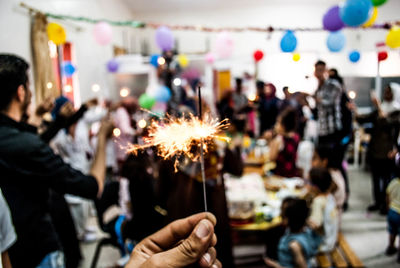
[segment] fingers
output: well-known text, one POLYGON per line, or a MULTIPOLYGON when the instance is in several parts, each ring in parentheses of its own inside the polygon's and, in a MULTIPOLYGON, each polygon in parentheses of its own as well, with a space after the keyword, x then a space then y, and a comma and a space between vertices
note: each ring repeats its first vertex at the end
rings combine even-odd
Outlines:
POLYGON ((216 223, 216 219, 214 215, 210 213, 199 213, 186 218, 175 221, 171 223, 167 226, 149 237, 144 242, 151 242, 151 244, 156 243, 161 248, 160 251, 171 248, 178 242, 181 240, 186 239, 196 226, 202 219, 208 219, 214 227, 216 223))
MULTIPOLYGON (((176 247, 169 250, 153 256, 153 260, 156 265, 160 265, 163 267, 185 267, 196 262, 200 260, 203 264, 207 264, 207 260, 209 260, 209 265, 204 267, 210 267, 213 256, 214 253, 212 249, 208 254, 204 255, 209 248, 213 238, 214 232, 214 228, 213 224, 210 220, 206 219, 202 219, 196 226, 188 238, 184 240, 176 247)), ((197 219, 196 214, 194 218, 190 217, 183 220, 190 223, 190 219, 197 219)))
POLYGON ((210 247, 207 251, 201 258, 199 262, 199 265, 202 267, 211 267, 216 261, 217 252, 216 251, 214 247, 210 247))

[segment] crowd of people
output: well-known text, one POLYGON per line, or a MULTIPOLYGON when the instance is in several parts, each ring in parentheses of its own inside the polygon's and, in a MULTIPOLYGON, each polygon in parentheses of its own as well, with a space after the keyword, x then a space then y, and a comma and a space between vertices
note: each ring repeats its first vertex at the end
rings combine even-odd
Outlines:
MULTIPOLYGON (((197 262, 201 267, 233 267, 232 242, 222 173, 229 173, 239 176, 243 173, 243 137, 265 140, 268 145, 268 160, 275 163, 274 174, 285 178, 302 177, 307 182, 308 194, 303 198, 286 198, 282 203, 281 211, 283 230, 276 243, 276 252, 268 252, 265 264, 271 267, 310 267, 312 258, 319 252, 331 252, 336 245, 341 222, 341 216, 348 208, 349 187, 345 156, 353 133, 353 122, 370 123, 371 138, 368 153, 373 181, 374 203, 367 208, 388 215, 389 243, 386 254, 396 254, 395 240, 400 230, 400 182, 397 178, 399 170, 398 139, 400 120, 400 104, 395 102, 391 88, 385 87, 382 103, 373 95, 373 113, 358 115, 356 107, 348 97, 343 80, 336 69, 327 70, 326 62, 318 61, 315 65, 315 76, 319 83, 314 95, 298 92, 293 93, 288 87, 283 87, 284 99, 277 98, 274 83, 250 80, 248 75, 235 79, 235 89, 224 90, 222 98, 215 104, 205 100, 203 110, 231 122, 225 134, 233 138, 230 143, 216 140, 205 158, 206 187, 210 213, 198 213, 203 211, 203 197, 200 164, 181 156, 177 172, 171 161, 160 158, 152 148, 132 154, 125 153, 130 144, 142 144, 147 132, 146 127, 137 125, 140 119, 161 120, 141 111, 136 98, 128 97, 118 102, 101 103, 96 99, 89 100, 76 110, 68 98, 47 99, 32 109, 28 75, 29 65, 18 56, 1 54, 0 59, 0 171, 2 175, 0 182, 0 245, 3 267, 78 267, 82 257, 79 242, 96 240, 96 233, 87 222, 91 216, 96 215, 101 229, 113 238, 127 267, 183 267, 197 262), (120 213, 105 223, 103 215, 113 205, 120 207, 120 213), (256 99, 247 98, 245 80, 253 81, 256 91, 256 99)), ((195 80, 176 88, 167 110, 175 116, 185 116, 185 112, 196 114, 198 101, 195 92, 201 81, 195 80)))

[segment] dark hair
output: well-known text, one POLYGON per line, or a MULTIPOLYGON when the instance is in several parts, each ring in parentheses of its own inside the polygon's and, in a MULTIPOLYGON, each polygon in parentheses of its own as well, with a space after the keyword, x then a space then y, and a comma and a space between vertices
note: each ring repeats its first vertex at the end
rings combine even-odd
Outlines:
POLYGON ((309 215, 309 208, 308 208, 306 200, 297 198, 289 197, 290 198, 285 198, 282 203, 282 204, 286 204, 286 206, 281 216, 287 218, 288 222, 288 226, 291 232, 297 232, 301 230, 305 225, 307 219, 309 215))
POLYGON ((332 178, 328 170, 329 169, 321 168, 312 168, 309 173, 310 177, 311 183, 319 189, 322 193, 326 193, 329 189, 332 183, 332 178))
POLYGON ((26 86, 28 81, 28 77, 27 72, 29 65, 26 61, 19 57, 14 55, 8 54, 0 54, 0 83, 1 87, 0 92, 0 110, 2 111, 6 110, 9 106, 12 99, 15 95, 19 86, 21 85, 26 86))
POLYGON ((342 86, 343 84, 343 79, 339 74, 337 70, 338 69, 332 68, 328 71, 334 73, 331 75, 330 73, 329 77, 330 79, 334 79, 338 81, 342 86))
POLYGON ((288 86, 284 86, 282 90, 284 91, 288 91, 289 87, 288 86))
POLYGON ((292 108, 289 107, 283 111, 282 112, 279 116, 280 118, 280 122, 284 128, 286 132, 288 132, 296 130, 297 124, 296 115, 296 111, 292 108))
POLYGON ((264 89, 265 83, 263 81, 259 80, 257 80, 256 83, 256 88, 259 89, 264 89))
POLYGON ((342 163, 341 164, 340 154, 337 149, 338 148, 334 148, 334 146, 324 145, 318 145, 315 149, 315 153, 318 155, 321 160, 327 159, 328 161, 328 168, 334 168, 338 169, 340 168, 342 163))
POLYGON ((315 67, 322 65, 322 66, 326 66, 326 63, 324 61, 320 60, 319 60, 315 63, 315 67))

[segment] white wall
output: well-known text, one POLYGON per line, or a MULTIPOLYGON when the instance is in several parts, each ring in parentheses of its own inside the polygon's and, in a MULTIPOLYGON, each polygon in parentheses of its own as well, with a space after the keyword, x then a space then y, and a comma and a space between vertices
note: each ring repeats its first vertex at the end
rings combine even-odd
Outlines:
MULTIPOLYGON (((75 47, 80 93, 83 102, 84 101, 95 95, 91 90, 92 84, 96 83, 101 86, 101 90, 100 94, 107 97, 109 94, 109 90, 113 90, 113 83, 111 75, 107 74, 105 64, 113 56, 112 45, 101 46, 94 42, 92 35, 93 24, 57 21, 64 26, 67 33, 67 40, 73 43, 75 47), (77 26, 81 27, 83 31, 76 31, 77 26)), ((27 11, 19 7, 19 0, 0 0, 0 53, 14 53, 23 57, 32 63, 30 43, 30 18, 27 11)), ((132 19, 131 13, 122 0, 24 0, 25 3, 35 8, 51 13, 90 17, 93 18, 105 18, 113 20, 117 20, 132 19)), ((123 32, 131 30, 121 27, 113 27, 113 44, 123 45, 123 32)), ((56 22, 56 20, 48 19, 56 22)))

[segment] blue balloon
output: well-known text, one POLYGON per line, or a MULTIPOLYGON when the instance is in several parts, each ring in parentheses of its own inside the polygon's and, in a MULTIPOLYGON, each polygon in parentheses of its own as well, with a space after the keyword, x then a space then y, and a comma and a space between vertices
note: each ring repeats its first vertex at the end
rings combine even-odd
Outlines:
POLYGON ((349 55, 349 60, 354 63, 358 62, 359 61, 361 56, 359 52, 356 50, 354 50, 350 52, 349 55))
POLYGON ((155 96, 156 101, 163 102, 168 102, 170 100, 171 96, 171 90, 166 86, 160 86, 156 92, 154 98, 155 96))
POLYGON ((158 58, 161 56, 158 54, 153 54, 152 56, 151 54, 150 63, 150 64, 157 68, 158 66, 158 58))
POLYGON ((340 52, 344 47, 346 43, 346 38, 344 34, 340 31, 336 31, 338 32, 331 32, 328 37, 327 40, 327 45, 328 49, 332 52, 340 52))
POLYGON ((372 3, 371 0, 347 0, 342 4, 340 6, 339 15, 342 20, 346 25, 354 27, 359 26, 365 23, 369 18, 373 9, 372 3))
POLYGON ((296 49, 297 45, 297 39, 293 32, 288 30, 282 38, 280 44, 281 50, 284 52, 292 52, 296 49))
POLYGON ((70 61, 65 61, 63 64, 62 71, 63 69, 63 73, 66 77, 70 77, 75 73, 76 69, 72 64, 70 61))

